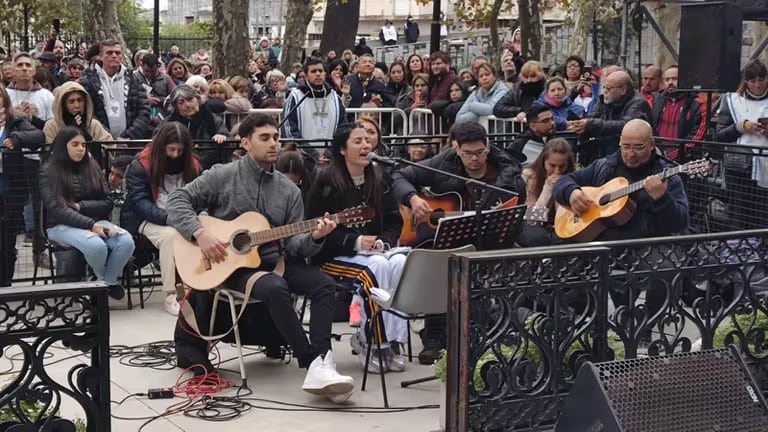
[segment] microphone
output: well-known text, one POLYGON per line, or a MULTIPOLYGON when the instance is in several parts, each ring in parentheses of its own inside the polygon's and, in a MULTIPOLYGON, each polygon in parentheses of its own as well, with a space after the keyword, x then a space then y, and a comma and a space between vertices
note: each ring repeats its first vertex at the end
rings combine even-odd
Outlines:
POLYGON ((373 152, 367 153, 367 157, 370 161, 379 163, 380 164, 394 167, 398 165, 398 161, 394 158, 387 157, 381 156, 373 152))

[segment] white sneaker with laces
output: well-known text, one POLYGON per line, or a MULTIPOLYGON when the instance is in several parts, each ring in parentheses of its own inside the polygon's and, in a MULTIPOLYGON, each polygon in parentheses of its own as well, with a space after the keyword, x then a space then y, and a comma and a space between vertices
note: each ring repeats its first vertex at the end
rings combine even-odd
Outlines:
POLYGON ((354 378, 342 375, 337 372, 335 363, 333 362, 332 351, 328 351, 324 357, 318 356, 311 364, 306 375, 302 388, 305 391, 315 395, 328 397, 334 403, 342 403, 350 397, 354 390, 354 378))
POLYGON ((165 300, 164 304, 164 308, 166 312, 174 316, 178 316, 180 308, 180 306, 177 300, 177 295, 174 293, 168 294, 165 300))

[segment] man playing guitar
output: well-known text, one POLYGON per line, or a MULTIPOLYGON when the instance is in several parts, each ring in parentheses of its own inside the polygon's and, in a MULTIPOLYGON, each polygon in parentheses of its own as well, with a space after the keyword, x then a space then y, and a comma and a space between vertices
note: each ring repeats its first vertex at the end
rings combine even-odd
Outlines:
MULTIPOLYGON (((422 162, 425 165, 462 176, 479 180, 520 194, 520 203, 525 201, 525 185, 521 177, 521 164, 506 153, 488 144, 486 128, 475 122, 464 122, 453 125, 449 133, 455 143, 455 147, 446 150, 433 157, 422 162)), ((433 194, 457 193, 463 197, 461 210, 470 211, 475 209, 476 199, 473 189, 460 180, 441 175, 416 167, 410 166, 392 173, 393 185, 393 195, 398 202, 410 207, 416 218, 422 218, 430 214, 433 210, 427 201, 417 194, 418 189, 428 187, 433 194)), ((437 357, 441 349, 445 348, 445 316, 430 316, 425 321, 425 328, 421 333, 425 349, 418 355, 421 364, 432 364, 437 357)), ((511 196, 488 189, 481 198, 482 208, 489 209, 511 198, 511 196)))
MULTIPOLYGON (((326 216, 318 219, 316 229, 310 233, 296 235, 276 244, 265 244, 260 247, 262 265, 259 270, 273 270, 285 255, 285 269, 283 277, 271 272, 260 277, 255 269, 239 269, 224 283, 228 288, 243 292, 250 286, 252 298, 264 302, 277 328, 290 346, 301 368, 309 368, 302 389, 310 393, 325 396, 335 403, 341 403, 348 399, 354 389, 354 380, 337 372, 333 360, 330 340, 335 300, 334 296, 335 282, 318 269, 307 265, 304 260, 320 251, 325 238, 337 225, 326 216), (305 295, 311 300, 312 312, 309 343, 292 304, 291 293, 305 295)), ((302 221, 304 216, 301 192, 287 177, 273 168, 279 149, 279 135, 276 121, 266 114, 251 114, 241 122, 238 132, 247 155, 239 160, 226 165, 217 165, 192 182, 172 193, 167 200, 168 221, 187 240, 195 239, 207 260, 214 263, 221 262, 226 258, 228 246, 204 229, 197 216, 198 211, 205 209, 214 217, 229 221, 246 212, 255 211, 263 215, 274 228, 302 221)))
POLYGON ((597 204, 586 196, 580 187, 599 186, 617 177, 624 177, 631 183, 643 180, 643 188, 631 194, 630 198, 637 206, 635 213, 627 223, 622 226, 608 228, 596 239, 601 241, 645 237, 664 236, 685 231, 689 225, 688 202, 682 181, 679 176, 674 176, 663 182, 657 174, 670 166, 656 154, 651 125, 640 118, 628 122, 623 128, 620 139, 620 151, 595 161, 585 168, 561 177, 554 187, 554 198, 560 205, 569 206, 576 215, 581 215, 597 204))

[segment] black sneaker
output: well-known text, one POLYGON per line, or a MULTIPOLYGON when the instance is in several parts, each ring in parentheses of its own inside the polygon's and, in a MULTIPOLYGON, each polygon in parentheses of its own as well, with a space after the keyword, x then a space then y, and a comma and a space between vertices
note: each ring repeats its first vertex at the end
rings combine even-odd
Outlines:
POLYGON ((440 352, 443 348, 439 341, 435 340, 429 340, 424 346, 423 350, 418 354, 419 363, 425 365, 431 365, 440 357, 440 352))
POLYGON ((126 297, 125 296, 126 292, 124 287, 123 286, 119 284, 115 284, 117 285, 112 285, 108 286, 109 292, 109 296, 114 299, 117 300, 121 300, 126 297))

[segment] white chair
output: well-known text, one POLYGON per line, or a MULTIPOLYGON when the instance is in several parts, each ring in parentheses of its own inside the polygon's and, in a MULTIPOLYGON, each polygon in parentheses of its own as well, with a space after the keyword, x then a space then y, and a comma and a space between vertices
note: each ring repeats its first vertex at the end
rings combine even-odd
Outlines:
POLYGON ((213 299, 212 308, 209 331, 210 336, 214 334, 214 327, 216 319, 218 302, 221 298, 228 303, 232 322, 232 330, 234 334, 242 383, 242 388, 248 388, 243 356, 242 345, 239 330, 238 321, 243 310, 247 305, 261 302, 260 300, 246 299, 243 293, 221 287, 215 289, 215 294, 213 299), (240 311, 236 310, 239 306, 240 311))
MULTIPOLYGON (((371 318, 372 334, 377 334, 378 326, 383 326, 382 313, 387 312, 406 320, 424 319, 427 315, 443 314, 447 313, 449 297, 449 280, 448 267, 449 257, 453 254, 475 251, 474 244, 459 248, 442 250, 414 249, 408 256, 399 283, 388 299, 382 299, 375 296, 370 297, 377 303, 378 309, 371 318)), ((373 343, 368 343, 366 361, 361 389, 365 391, 366 384, 373 343)), ((384 372, 381 366, 379 370, 385 407, 389 408, 384 372)), ((381 341, 377 339, 376 343, 380 366, 384 364, 381 352, 381 341)), ((420 383, 433 378, 415 380, 420 383)))

